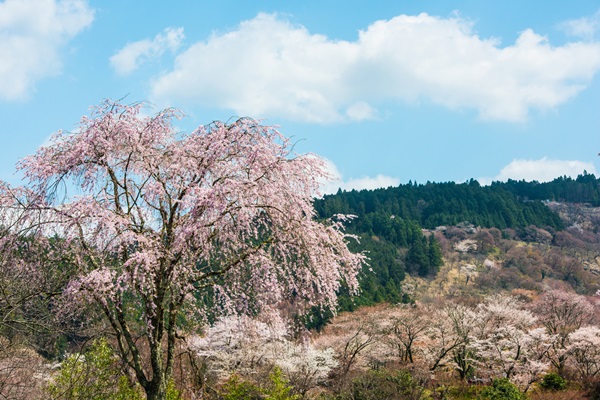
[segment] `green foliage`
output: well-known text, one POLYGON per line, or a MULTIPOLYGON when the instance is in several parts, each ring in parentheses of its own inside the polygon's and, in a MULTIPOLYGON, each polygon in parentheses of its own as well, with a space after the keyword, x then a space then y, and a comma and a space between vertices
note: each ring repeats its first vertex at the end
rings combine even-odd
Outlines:
POLYGON ((69 357, 63 362, 59 371, 52 379, 47 388, 47 392, 52 399, 71 400, 142 400, 144 397, 140 388, 131 385, 127 377, 123 375, 118 365, 118 361, 105 339, 97 339, 84 354, 76 354, 69 357))
POLYGON ((423 235, 422 230, 416 222, 402 220, 386 214, 381 214, 373 217, 367 225, 371 230, 367 232, 361 231, 361 225, 349 225, 349 231, 359 236, 359 243, 350 242, 349 247, 354 252, 362 251, 369 257, 368 262, 359 275, 361 291, 357 297, 351 299, 347 292, 341 291, 339 297, 339 311, 353 311, 356 307, 385 302, 393 304, 405 302, 412 300, 402 293, 401 286, 407 270, 421 276, 428 276, 435 275, 443 263, 440 247, 434 237, 427 237, 423 235), (382 228, 380 224, 387 224, 388 228, 382 228), (374 226, 372 221, 379 221, 374 226))
POLYGON ((548 200, 561 202, 580 203, 588 203, 595 206, 600 205, 600 180, 585 171, 575 179, 565 176, 557 178, 550 182, 527 182, 523 180, 519 181, 509 179, 507 182, 493 182, 492 186, 497 187, 510 192, 525 200, 548 200))
POLYGON ((470 400, 477 399, 481 388, 476 385, 468 385, 464 385, 452 386, 440 386, 435 389, 436 394, 435 398, 453 400, 470 400))
POLYGON ((165 400, 182 400, 181 393, 176 387, 173 379, 172 379, 167 382, 166 396, 165 400))
POLYGON ((484 388, 481 393, 479 399, 482 400, 522 400, 526 399, 525 394, 521 393, 518 387, 512 383, 509 379, 505 378, 501 378, 497 379, 493 379, 492 386, 484 388))
POLYGON ((439 271, 439 267, 443 265, 442 251, 439 244, 432 233, 429 237, 428 243, 428 247, 429 265, 436 269, 435 273, 439 271))
POLYGON ((419 232, 414 236, 406 257, 406 261, 411 272, 415 272, 420 276, 424 277, 434 275, 439 271, 439 267, 443 264, 441 249, 432 233, 428 239, 419 232))
POLYGON ((342 292, 339 300, 341 311, 351 311, 352 307, 375 304, 384 301, 391 303, 397 303, 402 302, 400 286, 405 277, 405 263, 398 247, 384 238, 365 234, 360 235, 360 244, 354 243, 349 246, 352 251, 364 251, 369 258, 367 267, 365 266, 359 276, 361 291, 360 295, 354 299, 353 305, 345 301, 344 297, 348 298, 347 293, 342 292))
MULTIPOLYGON (((328 217, 336 213, 356 214, 359 218, 354 222, 361 231, 369 231, 369 224, 380 225, 384 219, 376 214, 394 215, 396 219, 414 222, 430 230, 441 225, 453 226, 466 220, 475 226, 505 228, 523 228, 529 225, 552 228, 558 230, 562 229, 560 218, 539 201, 520 201, 525 196, 520 196, 501 184, 482 187, 474 181, 461 184, 452 182, 442 183, 428 183, 424 185, 409 184, 383 189, 344 192, 340 191, 334 195, 329 195, 315 201, 315 208, 321 217, 328 217)), ((373 228, 374 234, 376 229, 391 230, 393 225, 386 222, 379 228, 373 228)), ((402 235, 398 235, 394 243, 401 245, 402 235)), ((544 197, 538 200, 548 199, 544 197)))
POLYGON ((273 371, 269 376, 269 384, 265 387, 260 387, 253 383, 243 380, 237 375, 232 375, 224 385, 220 395, 223 400, 299 400, 301 396, 291 394, 292 387, 288 385, 288 380, 284 377, 280 368, 275 367, 273 371))
MULTIPOLYGON (((369 265, 364 267, 359 277, 361 292, 359 296, 351 299, 342 289, 339 299, 340 311, 351 311, 360 306, 382 302, 397 303, 411 300, 402 293, 401 285, 406 272, 424 277, 435 276, 443 263, 440 246, 434 236, 424 237, 421 227, 432 229, 441 225, 453 226, 464 222, 483 227, 509 228, 522 230, 531 225, 559 230, 563 227, 560 218, 540 201, 520 201, 520 196, 499 185, 481 187, 476 181, 472 180, 463 184, 447 183, 408 184, 384 189, 345 192, 340 190, 337 194, 324 196, 313 203, 320 218, 327 218, 339 213, 358 216, 347 226, 348 232, 358 235, 361 243, 350 245, 352 251, 364 251, 369 258, 369 265)), ((486 251, 493 249, 491 245, 486 251)))
POLYGON ((250 382, 241 380, 239 376, 234 374, 227 381, 224 385, 221 392, 221 396, 223 400, 258 400, 263 399, 263 393, 259 387, 250 382))
MULTIPOLYGON (((126 376, 122 376, 119 378, 117 391, 111 396, 105 397, 106 399, 123 400, 143 400, 145 397, 142 390, 139 386, 133 386, 130 381, 126 376)), ((173 390, 169 391, 168 388, 167 395, 167 400, 178 400, 180 396, 174 397, 172 396, 173 390)))
POLYGON ((288 385, 288 380, 284 377, 282 372, 279 367, 275 367, 273 371, 269 376, 270 380, 269 386, 265 392, 266 395, 265 400, 298 400, 302 397, 299 395, 294 395, 290 394, 292 387, 288 385))
POLYGON ((566 380, 558 374, 554 372, 552 372, 545 375, 542 379, 540 383, 541 387, 547 390, 563 390, 566 388, 567 384, 566 380))
POLYGON ((353 380, 348 387, 342 389, 335 397, 338 400, 399 400, 403 399, 418 400, 426 400, 431 398, 428 392, 416 382, 408 371, 400 370, 370 370, 364 372, 353 380))

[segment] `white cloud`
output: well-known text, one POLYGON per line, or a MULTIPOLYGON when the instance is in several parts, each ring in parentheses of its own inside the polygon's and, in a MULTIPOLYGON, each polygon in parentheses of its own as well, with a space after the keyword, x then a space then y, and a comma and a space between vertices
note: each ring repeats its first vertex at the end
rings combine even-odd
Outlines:
POLYGON ((84 0, 6 0, 0 4, 0 77, 0 99, 7 100, 17 100, 25 98, 33 89, 37 81, 46 77, 59 74, 62 68, 61 51, 66 44, 81 31, 92 23, 94 15, 93 11, 84 0))
POLYGON ((196 43, 178 56, 173 70, 158 77, 151 85, 154 101, 194 103, 232 109, 236 114, 263 117, 279 117, 302 121, 323 123, 377 118, 377 111, 374 107, 377 103, 392 100, 410 102, 426 101, 453 109, 475 109, 483 119, 524 121, 533 109, 542 110, 554 108, 583 90, 600 68, 600 43, 575 42, 553 47, 546 38, 528 29, 522 32, 514 44, 503 46, 494 38, 480 38, 473 30, 471 23, 459 17, 441 18, 423 14, 416 16, 401 15, 394 18, 375 22, 360 32, 356 41, 337 40, 309 32, 305 27, 293 24, 277 15, 260 14, 254 19, 242 22, 236 29, 225 33, 215 33, 205 41, 196 43))
POLYGON ((321 184, 320 190, 322 194, 331 194, 335 193, 340 189, 348 191, 353 189, 358 190, 368 189, 369 190, 380 188, 384 188, 392 186, 397 186, 401 183, 398 178, 386 176, 381 174, 371 177, 366 176, 361 178, 354 178, 347 180, 342 180, 342 175, 338 168, 332 161, 325 159, 328 171, 334 180, 330 181, 323 181, 321 184))
POLYGON ((502 169, 496 177, 492 178, 480 178, 479 182, 483 184, 488 184, 494 181, 507 181, 508 179, 544 182, 551 181, 557 177, 566 176, 575 177, 585 171, 593 174, 597 173, 593 162, 555 160, 551 160, 546 157, 537 160, 514 160, 502 169))
POLYGON ((597 33, 600 32, 600 9, 596 13, 591 16, 582 18, 569 20, 564 22, 559 25, 559 28, 563 30, 569 36, 581 38, 585 39, 590 40, 594 39, 597 33))
POLYGON ((167 51, 175 52, 178 49, 185 36, 183 32, 183 28, 166 28, 164 31, 158 34, 152 39, 146 39, 130 43, 110 57, 110 63, 118 75, 128 75, 137 69, 141 63, 160 57, 167 51))
POLYGON ((350 120, 354 121, 358 121, 371 119, 375 119, 378 113, 374 108, 367 103, 362 101, 357 101, 349 106, 346 110, 346 115, 350 120))

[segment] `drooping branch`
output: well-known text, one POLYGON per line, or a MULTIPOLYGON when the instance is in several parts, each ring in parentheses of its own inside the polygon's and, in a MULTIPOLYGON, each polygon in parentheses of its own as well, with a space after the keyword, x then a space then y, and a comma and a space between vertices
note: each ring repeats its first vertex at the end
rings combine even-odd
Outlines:
POLYGON ((23 207, 27 227, 50 227, 75 248, 71 262, 77 273, 65 296, 96 302, 115 334, 120 354, 151 398, 163 398, 171 373, 179 323, 194 324, 183 314, 186 308, 201 309, 215 302, 202 299, 218 295, 224 306, 236 312, 255 310, 290 301, 301 310, 325 303, 334 307, 341 280, 353 291, 358 287, 357 274, 365 257, 349 252, 341 223, 325 225, 313 220, 312 199, 318 188, 318 178, 327 175, 324 162, 318 158, 292 155, 286 138, 273 128, 248 118, 229 123, 215 122, 184 135, 175 131, 172 120, 181 114, 176 110, 166 109, 152 117, 140 116, 142 103, 130 105, 107 101, 97 107, 92 116, 83 118, 76 133, 55 135, 48 145, 18 164, 29 184, 12 206, 23 207), (82 196, 46 201, 59 181, 78 188, 82 196), (139 325, 127 308, 135 309, 144 325, 139 325), (139 339, 145 341, 149 354, 140 351, 139 339), (236 307, 241 298, 244 307, 236 307))

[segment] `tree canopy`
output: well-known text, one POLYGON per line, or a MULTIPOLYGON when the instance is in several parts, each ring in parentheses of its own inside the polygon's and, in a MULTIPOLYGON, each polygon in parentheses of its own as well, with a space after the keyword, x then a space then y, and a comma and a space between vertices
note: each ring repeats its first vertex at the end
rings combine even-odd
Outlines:
POLYGON ((521 201, 519 197, 501 185, 482 186, 476 181, 472 180, 465 183, 459 184, 452 182, 419 184, 411 183, 383 189, 339 192, 333 195, 328 195, 317 201, 315 206, 321 216, 325 217, 337 213, 354 214, 358 216, 357 223, 364 223, 361 218, 373 213, 385 213, 407 220, 415 221, 424 228, 433 229, 442 225, 452 226, 464 222, 483 227, 510 228, 521 228, 531 225, 561 229, 562 223, 559 217, 538 201, 521 201))
POLYGON ((164 399, 168 382, 172 375, 176 338, 211 313, 255 313, 266 307, 276 307, 283 303, 294 312, 302 313, 314 306, 324 305, 335 309, 338 290, 342 282, 353 293, 359 288, 356 277, 364 257, 348 250, 341 220, 316 221, 313 200, 320 178, 326 175, 323 161, 314 156, 292 155, 287 139, 276 130, 245 117, 232 123, 215 122, 187 134, 179 133, 172 122, 182 114, 175 109, 165 109, 152 116, 143 116, 143 104, 125 105, 119 102, 106 101, 94 108, 90 117, 83 117, 76 132, 57 132, 48 144, 17 164, 28 183, 20 189, 3 184, 0 195, 3 211, 15 221, 10 229, 42 237, 53 233, 68 245, 63 258, 75 268, 74 276, 64 293, 66 308, 97 309, 115 333, 120 355, 132 371, 150 399, 164 399), (145 359, 141 347, 149 349, 149 359, 145 359))

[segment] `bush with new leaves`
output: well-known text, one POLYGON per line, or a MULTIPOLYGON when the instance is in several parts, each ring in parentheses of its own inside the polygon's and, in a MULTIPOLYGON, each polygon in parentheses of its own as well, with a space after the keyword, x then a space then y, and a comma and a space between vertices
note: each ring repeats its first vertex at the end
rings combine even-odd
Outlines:
POLYGON ((131 385, 128 379, 120 370, 118 360, 112 350, 104 339, 95 340, 85 353, 71 355, 63 362, 59 370, 48 385, 47 392, 51 399, 72 400, 106 400, 110 399, 121 400, 142 400, 144 397, 139 386, 138 387, 131 385))
POLYGON ((269 382, 263 387, 257 385, 251 382, 242 379, 237 375, 232 375, 224 385, 221 394, 223 400, 299 400, 302 396, 291 394, 292 388, 279 367, 275 367, 269 376, 269 382))
POLYGON ((403 370, 384 369, 380 370, 370 370, 362 372, 351 381, 350 384, 342 388, 339 392, 334 394, 329 397, 322 397, 323 399, 348 400, 430 400, 431 397, 428 391, 420 385, 410 372, 403 370))
POLYGON ((501 378, 497 379, 494 379, 491 386, 483 389, 480 395, 480 400, 522 400, 526 399, 525 394, 521 393, 517 386, 512 383, 509 379, 505 378, 501 378))
POLYGON ((545 375, 542 379, 540 383, 541 387, 547 390, 562 390, 566 388, 567 384, 566 380, 558 374, 554 372, 552 372, 545 375))

